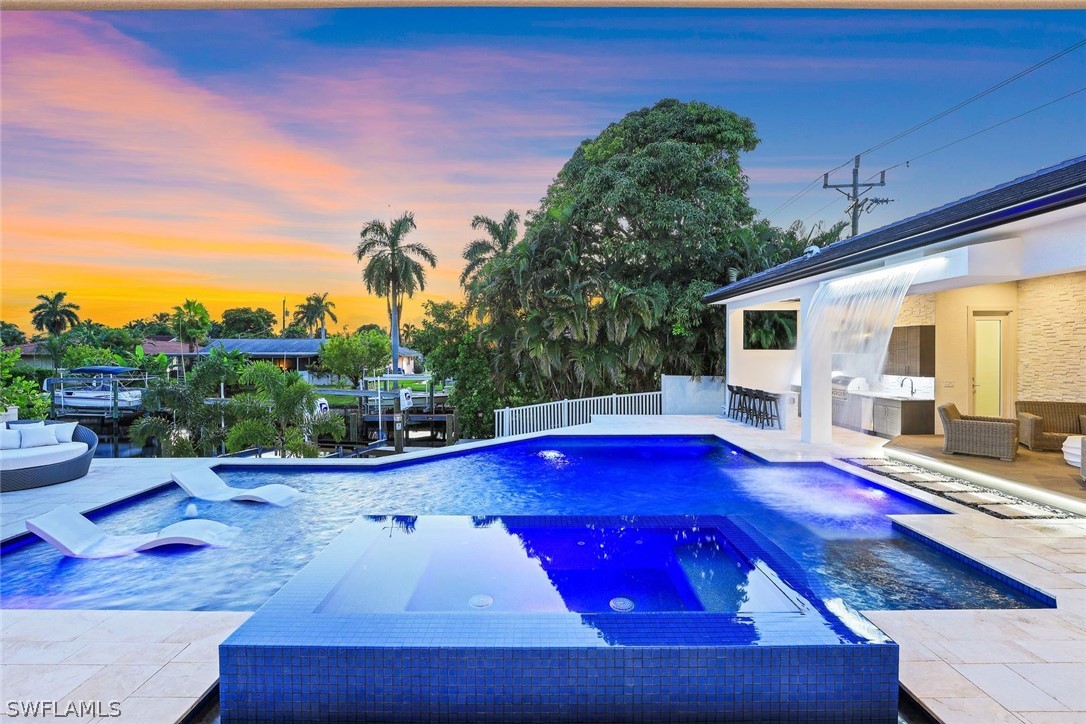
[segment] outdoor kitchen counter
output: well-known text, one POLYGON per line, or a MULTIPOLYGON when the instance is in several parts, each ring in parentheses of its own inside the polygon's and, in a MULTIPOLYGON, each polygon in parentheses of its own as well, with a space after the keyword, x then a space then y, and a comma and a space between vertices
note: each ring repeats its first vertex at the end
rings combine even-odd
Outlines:
POLYGON ((934 397, 922 394, 914 396, 890 392, 870 390, 860 390, 852 391, 850 390, 848 394, 864 397, 901 401, 926 401, 930 402, 934 401, 934 397))

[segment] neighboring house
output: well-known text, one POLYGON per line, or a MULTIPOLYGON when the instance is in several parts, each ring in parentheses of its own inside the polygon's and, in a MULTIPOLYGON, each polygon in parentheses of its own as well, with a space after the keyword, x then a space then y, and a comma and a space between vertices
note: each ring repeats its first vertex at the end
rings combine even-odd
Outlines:
POLYGON ((17 350, 21 352, 20 361, 31 368, 52 369, 53 365, 44 343, 38 342, 29 342, 24 344, 8 346, 3 347, 3 351, 6 352, 17 350))
MULTIPOLYGON (((320 339, 302 339, 257 338, 253 339, 211 339, 195 354, 207 356, 212 348, 220 347, 227 351, 239 351, 252 360, 265 360, 279 365, 282 369, 306 372, 318 362, 321 348, 325 342, 320 339)), ((421 360, 422 355, 416 351, 401 346, 400 351, 400 366, 406 374, 414 374, 415 360, 421 360)))
MULTIPOLYGON (((895 327, 918 327, 928 332, 926 365, 906 367, 907 348, 867 382, 872 388, 910 393, 909 379, 922 397, 933 400, 933 407, 953 401, 962 413, 1013 417, 1015 400, 1086 400, 1086 156, 1081 156, 932 210, 831 245, 817 252, 722 287, 705 296, 705 302, 727 306, 727 383, 779 392, 798 382, 801 387, 801 439, 807 442, 829 442, 835 414, 834 374, 847 363, 838 339, 833 349, 817 341, 826 331, 805 325, 811 308, 820 309, 814 298, 866 286, 873 295, 877 280, 900 274, 914 274, 901 301, 893 299, 888 310, 895 327), (798 314, 798 344, 795 350, 743 349, 744 312, 762 310, 792 311, 798 314)), ((941 433, 937 415, 931 427, 941 433)))
POLYGON ((399 349, 399 367, 404 374, 415 374, 416 361, 421 362, 423 358, 422 354, 415 350, 402 346, 399 349))
MULTIPOLYGON (((161 353, 166 354, 169 359, 171 369, 176 368, 187 353, 186 345, 175 341, 166 336, 154 336, 145 338, 142 344, 143 350, 147 356, 152 357, 161 353)), ((43 342, 32 342, 27 344, 4 347, 2 351, 21 350, 21 361, 31 367, 46 369, 52 369, 52 361, 43 342)))

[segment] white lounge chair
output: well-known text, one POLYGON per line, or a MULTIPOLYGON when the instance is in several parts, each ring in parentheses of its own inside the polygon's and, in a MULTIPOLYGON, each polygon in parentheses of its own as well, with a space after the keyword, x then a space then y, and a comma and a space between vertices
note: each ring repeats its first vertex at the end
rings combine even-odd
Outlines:
POLYGON ((119 556, 146 550, 163 545, 176 544, 199 546, 227 546, 239 532, 238 528, 210 520, 198 519, 185 520, 170 525, 155 533, 116 536, 107 534, 94 523, 68 505, 61 505, 49 512, 26 521, 27 530, 37 535, 68 556, 82 558, 102 558, 119 556))
POLYGON ((191 497, 211 501, 250 501, 268 503, 279 506, 285 506, 301 495, 300 491, 287 485, 277 484, 270 484, 251 489, 229 487, 211 468, 199 467, 173 473, 172 478, 191 497))

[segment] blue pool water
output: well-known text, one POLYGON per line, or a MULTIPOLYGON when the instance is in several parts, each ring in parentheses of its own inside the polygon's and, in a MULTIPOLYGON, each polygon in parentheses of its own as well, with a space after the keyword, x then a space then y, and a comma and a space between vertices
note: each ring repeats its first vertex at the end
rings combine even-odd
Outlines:
MULTIPOLYGON (((231 486, 246 487, 283 482, 307 493, 300 501, 284 509, 257 504, 196 502, 197 515, 241 527, 243 532, 228 549, 173 549, 105 560, 67 559, 47 545, 18 543, 5 546, 0 574, 0 603, 3 607, 255 610, 352 521, 362 515, 391 516, 389 526, 410 526, 411 516, 594 515, 740 515, 856 609, 1008 608, 1040 606, 1036 600, 893 529, 888 515, 942 513, 938 509, 827 466, 766 464, 712 437, 617 437, 595 438, 552 436, 417 462, 370 468, 311 468, 223 467, 219 471, 231 486)), ((109 532, 152 531, 183 518, 192 500, 172 484, 134 503, 117 506, 92 517, 109 532)))

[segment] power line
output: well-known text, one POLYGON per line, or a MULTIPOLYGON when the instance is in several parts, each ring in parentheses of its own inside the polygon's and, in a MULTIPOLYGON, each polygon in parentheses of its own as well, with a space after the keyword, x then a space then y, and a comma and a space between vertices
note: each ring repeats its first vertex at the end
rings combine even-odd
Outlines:
MULTIPOLYGON (((885 147, 984 97, 1086 45, 1086 40, 1082 40, 994 85, 955 105, 871 147, 857 155, 864 155, 885 147)), ((786 208, 799 198, 804 195, 822 179, 826 173, 831 173, 848 165, 849 161, 846 161, 815 178, 798 192, 766 215, 771 216, 786 208)))
POLYGON ((940 113, 882 142, 863 151, 858 155, 864 155, 880 149, 923 128, 940 119, 996 91, 1081 47, 1086 46, 1086 40, 1083 40, 1037 63, 963 101, 940 113))
POLYGON ((1086 86, 1076 90, 1019 114, 1000 121, 987 127, 927 151, 911 158, 888 167, 872 175, 868 180, 886 172, 902 166, 907 166, 912 162, 930 155, 962 142, 970 139, 1057 103, 1081 93, 1086 92, 1086 86))

